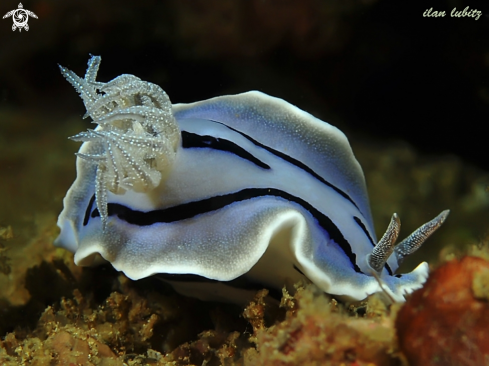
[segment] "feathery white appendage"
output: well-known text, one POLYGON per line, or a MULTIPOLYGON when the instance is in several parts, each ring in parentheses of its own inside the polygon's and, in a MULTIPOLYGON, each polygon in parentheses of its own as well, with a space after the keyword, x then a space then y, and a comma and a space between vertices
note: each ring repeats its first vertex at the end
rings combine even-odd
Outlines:
POLYGON ((98 56, 92 56, 88 63, 87 71, 83 79, 70 70, 60 66, 61 73, 75 88, 84 102, 87 112, 85 116, 90 116, 98 126, 94 131, 90 129, 71 137, 72 140, 98 145, 96 150, 102 152, 98 154, 87 154, 77 153, 77 156, 97 166, 95 189, 96 202, 101 218, 104 230, 109 216, 107 197, 107 190, 119 195, 129 189, 138 192, 147 192, 157 187, 168 173, 174 161, 180 138, 180 131, 172 112, 172 106, 167 94, 157 85, 143 81, 133 75, 122 75, 106 83, 96 82, 96 76, 102 59, 98 56))

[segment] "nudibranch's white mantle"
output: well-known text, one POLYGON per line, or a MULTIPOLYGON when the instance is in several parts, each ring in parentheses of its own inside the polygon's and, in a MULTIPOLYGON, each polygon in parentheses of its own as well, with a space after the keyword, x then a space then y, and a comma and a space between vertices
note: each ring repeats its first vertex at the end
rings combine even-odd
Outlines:
POLYGON ((89 115, 98 126, 71 138, 83 143, 77 155, 77 177, 64 200, 64 209, 57 220, 61 232, 55 244, 75 252, 75 263, 89 266, 99 255, 132 279, 140 279, 157 273, 198 275, 212 280, 228 281, 244 276, 259 283, 277 288, 306 276, 327 293, 358 300, 382 290, 396 301, 404 301, 404 295, 422 286, 428 275, 428 265, 424 262, 409 274, 394 275, 399 263, 418 248, 446 220, 447 210, 396 245, 400 222, 395 213, 386 233, 378 243, 374 232, 363 173, 344 134, 336 128, 284 101, 255 91, 232 96, 223 96, 195 103, 171 105, 166 93, 159 87, 131 75, 122 75, 107 83, 95 81, 101 57, 92 57, 84 79, 60 66, 62 73, 81 95, 89 115))

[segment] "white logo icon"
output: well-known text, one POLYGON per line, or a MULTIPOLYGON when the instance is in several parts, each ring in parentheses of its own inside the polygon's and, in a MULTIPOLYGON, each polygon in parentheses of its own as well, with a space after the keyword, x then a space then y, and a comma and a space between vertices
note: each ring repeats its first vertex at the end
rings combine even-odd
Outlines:
POLYGON ((18 8, 9 12, 3 16, 3 19, 12 16, 14 25, 13 23, 12 30, 14 31, 18 28, 20 33, 23 27, 27 32, 29 29, 29 27, 27 23, 28 22, 28 18, 29 16, 33 17, 37 19, 38 18, 36 14, 28 10, 23 9, 23 5, 19 2, 18 8))

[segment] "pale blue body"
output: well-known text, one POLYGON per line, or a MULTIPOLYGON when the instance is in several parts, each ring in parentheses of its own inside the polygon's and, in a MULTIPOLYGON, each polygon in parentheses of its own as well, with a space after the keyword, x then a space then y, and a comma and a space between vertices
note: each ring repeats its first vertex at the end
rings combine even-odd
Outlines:
MULTIPOLYGON (((116 214, 110 215, 105 231, 90 202, 94 198, 96 166, 77 158, 77 178, 64 200, 64 209, 58 220, 62 232, 55 243, 74 252, 77 265, 89 265, 99 255, 134 280, 158 273, 191 274, 221 281, 229 281, 244 275, 265 285, 280 288, 301 278, 301 272, 326 292, 360 301, 370 294, 384 290, 395 300, 404 300, 404 295, 421 286, 428 274, 427 264, 423 263, 412 272, 398 277, 392 276, 385 267, 377 280, 365 260, 377 242, 372 222, 364 176, 344 134, 335 127, 322 121, 284 101, 259 92, 249 92, 233 96, 225 96, 190 104, 173 105, 173 113, 182 132, 230 141, 270 168, 266 169, 229 151, 203 147, 178 147, 175 162, 165 181, 150 193, 127 192, 123 194, 108 193, 109 212, 115 203, 122 210, 145 212, 168 209, 226 194, 230 201, 221 207, 170 222, 157 222, 149 215, 132 215, 144 221, 137 223, 128 221, 116 214), (335 227, 350 249, 350 257, 332 238, 328 230, 318 222, 318 214, 327 218, 335 227), (248 189, 258 195, 232 202, 233 194, 248 189), (268 188, 272 194, 262 194, 268 188), (275 192, 284 192, 285 196, 279 196, 275 192)), ((396 258, 392 255, 386 264, 393 273, 398 267, 396 258)), ((79 151, 86 154, 94 153, 91 143, 84 143, 79 151)))

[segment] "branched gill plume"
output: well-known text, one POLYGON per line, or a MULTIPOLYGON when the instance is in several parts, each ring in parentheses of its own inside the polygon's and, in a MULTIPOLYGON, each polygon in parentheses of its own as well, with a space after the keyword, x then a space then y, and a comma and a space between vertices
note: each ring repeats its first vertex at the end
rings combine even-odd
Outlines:
POLYGON ((72 140, 91 144, 89 153, 77 153, 77 156, 97 166, 95 188, 96 204, 101 216, 103 228, 106 228, 108 216, 107 203, 107 191, 120 195, 127 190, 138 192, 147 192, 157 187, 173 164, 180 137, 180 131, 173 115, 171 103, 166 93, 157 85, 144 81, 133 75, 123 74, 106 83, 97 82, 96 78, 101 60, 101 56, 92 56, 88 63, 88 67, 84 78, 80 78, 72 71, 60 66, 61 73, 73 86, 78 92, 83 100, 87 111, 85 117, 90 116, 97 127, 71 137, 72 140))

